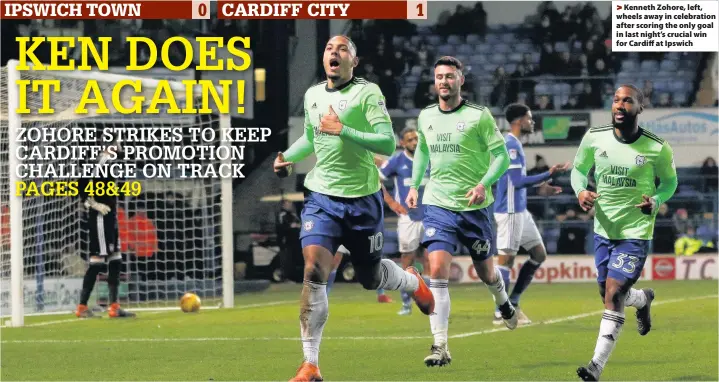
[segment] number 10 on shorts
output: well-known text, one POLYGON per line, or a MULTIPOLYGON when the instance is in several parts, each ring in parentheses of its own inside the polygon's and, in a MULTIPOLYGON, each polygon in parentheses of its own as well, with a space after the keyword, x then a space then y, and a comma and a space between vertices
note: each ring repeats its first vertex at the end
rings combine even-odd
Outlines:
POLYGON ((376 233, 376 234, 368 236, 368 237, 370 244, 369 253, 373 253, 377 251, 381 251, 383 247, 383 233, 381 232, 376 233))

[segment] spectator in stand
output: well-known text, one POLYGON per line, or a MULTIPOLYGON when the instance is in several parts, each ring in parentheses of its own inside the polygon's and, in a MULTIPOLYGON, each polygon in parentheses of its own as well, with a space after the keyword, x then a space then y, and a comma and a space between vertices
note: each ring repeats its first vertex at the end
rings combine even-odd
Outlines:
POLYGON ((672 253, 674 249, 674 245, 677 235, 672 220, 672 215, 667 204, 663 203, 658 210, 653 240, 653 250, 657 253, 672 253))
POLYGON ((715 159, 711 157, 707 157, 703 163, 700 172, 704 180, 705 189, 703 190, 706 192, 716 192, 718 188, 718 181, 719 169, 717 166, 715 159))
POLYGON ((603 101, 603 108, 606 109, 611 109, 611 105, 613 104, 614 96, 615 90, 614 92, 613 85, 609 83, 600 83, 600 84, 603 88, 603 93, 602 97, 603 101))
POLYGON ((549 95, 544 94, 539 97, 537 104, 532 107, 532 109, 539 111, 547 111, 554 110, 555 106, 554 105, 550 99, 549 95))
POLYGON ((540 52, 539 70, 539 74, 554 74, 556 69, 559 67, 559 60, 553 47, 551 43, 547 42, 543 44, 541 54, 540 52))
POLYGON ((573 94, 569 96, 568 101, 566 104, 562 105, 562 109, 567 110, 576 110, 581 109, 578 104, 578 99, 577 95, 573 94))
POLYGON ((573 207, 568 207, 564 215, 558 215, 557 220, 562 223, 561 226, 559 238, 557 244, 557 252, 561 254, 581 254, 585 252, 584 249, 586 241, 587 231, 582 225, 582 223, 573 207))
POLYGON ((598 89, 595 92, 590 82, 585 82, 583 92, 578 96, 580 108, 587 109, 596 109, 601 108, 603 104, 598 89))
POLYGON ((672 107, 672 103, 670 94, 665 92, 664 92, 660 94, 658 102, 656 106, 658 108, 668 108, 672 107))
POLYGON ((368 81, 376 84, 379 83, 380 79, 379 75, 375 72, 374 65, 370 62, 366 62, 363 67, 362 77, 366 79, 368 81))
POLYGON ((653 83, 651 80, 645 80, 643 86, 642 91, 644 95, 644 106, 645 108, 650 107, 652 107, 652 100, 654 96, 654 92, 653 83))
POLYGON ((492 82, 493 89, 490 98, 490 104, 493 106, 497 106, 503 109, 509 102, 508 94, 509 86, 508 77, 505 70, 503 66, 499 66, 494 72, 492 82))
POLYGON ((420 82, 415 93, 414 103, 416 108, 422 109, 429 105, 437 102, 437 95, 434 84, 427 84, 420 82), (420 86, 424 86, 424 89, 421 89, 420 86))
POLYGON ((685 208, 679 208, 673 216, 672 219, 673 219, 675 231, 679 234, 687 232, 689 226, 693 224, 689 217, 688 212, 685 208))
POLYGON ((487 25, 487 14, 483 7, 483 2, 477 2, 471 12, 471 19, 473 20, 471 33, 477 34, 483 37, 486 35, 487 25))
POLYGON ((528 175, 530 176, 538 174, 543 173, 549 170, 549 166, 548 166, 544 157, 540 155, 535 155, 535 166, 528 171, 528 175))
POLYGON ((535 86, 536 82, 528 78, 532 76, 531 64, 520 63, 517 67, 514 73, 512 73, 508 80, 507 99, 514 100, 518 99, 519 93, 523 93, 532 94, 535 86))
POLYGON ((711 241, 705 241, 696 237, 696 232, 693 226, 689 225, 685 234, 678 239, 675 244, 675 254, 677 255, 690 256, 696 253, 711 253, 716 252, 714 245, 711 241))
POLYGON ((559 58, 557 64, 558 65, 554 70, 554 74, 563 77, 575 76, 579 75, 579 72, 571 60, 571 55, 567 50, 559 54, 559 58))

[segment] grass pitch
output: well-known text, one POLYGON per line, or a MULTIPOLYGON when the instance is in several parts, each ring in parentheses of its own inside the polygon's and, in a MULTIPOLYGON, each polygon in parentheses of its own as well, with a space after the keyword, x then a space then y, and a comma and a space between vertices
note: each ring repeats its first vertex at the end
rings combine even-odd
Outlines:
MULTIPOLYGON (((330 314, 321 348, 320 365, 324 380, 577 380, 575 369, 587 363, 592 356, 603 308, 595 284, 533 284, 523 296, 522 307, 534 323, 511 332, 491 325, 493 307, 490 293, 482 285, 450 285, 451 307, 449 348, 453 358, 450 367, 428 368, 422 364, 432 342, 428 319, 415 308, 411 317, 397 316, 400 306, 398 293, 389 293, 395 302, 391 304, 377 304, 375 292, 365 291, 357 284, 337 284, 330 295, 330 314)), ((278 285, 263 293, 238 296, 235 309, 203 310, 196 314, 184 314, 179 310, 167 312, 140 312, 135 320, 75 320, 73 315, 28 317, 24 328, 3 328, 1 332, 1 380, 289 380, 303 358, 299 339, 298 302, 301 285, 278 285)), ((655 287, 652 331, 644 338, 637 333, 633 307, 628 309, 626 323, 602 379, 609 380, 718 380, 718 315, 717 280, 675 282, 641 282, 639 287, 655 287)))

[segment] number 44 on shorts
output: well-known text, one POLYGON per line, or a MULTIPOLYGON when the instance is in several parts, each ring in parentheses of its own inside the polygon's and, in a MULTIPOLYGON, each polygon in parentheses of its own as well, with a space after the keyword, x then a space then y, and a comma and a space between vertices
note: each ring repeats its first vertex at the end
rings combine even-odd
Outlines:
POLYGON ((621 253, 611 265, 613 268, 620 269, 626 273, 633 274, 636 269, 636 266, 640 259, 636 256, 633 256, 621 253))
POLYGON ((481 255, 483 253, 489 253, 490 249, 491 249, 491 245, 489 241, 488 241, 477 240, 473 243, 472 248, 475 252, 477 255, 481 255))

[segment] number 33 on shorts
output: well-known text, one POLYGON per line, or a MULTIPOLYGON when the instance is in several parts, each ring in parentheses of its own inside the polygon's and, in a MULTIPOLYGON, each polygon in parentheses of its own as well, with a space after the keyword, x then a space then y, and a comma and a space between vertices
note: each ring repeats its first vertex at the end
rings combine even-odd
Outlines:
MULTIPOLYGON (((616 269, 633 276, 637 270, 637 266, 640 262, 640 258, 636 256, 628 255, 621 252, 614 260, 611 264, 610 264, 612 268, 616 269)), ((640 264, 639 268, 640 272, 643 264, 640 264)))

